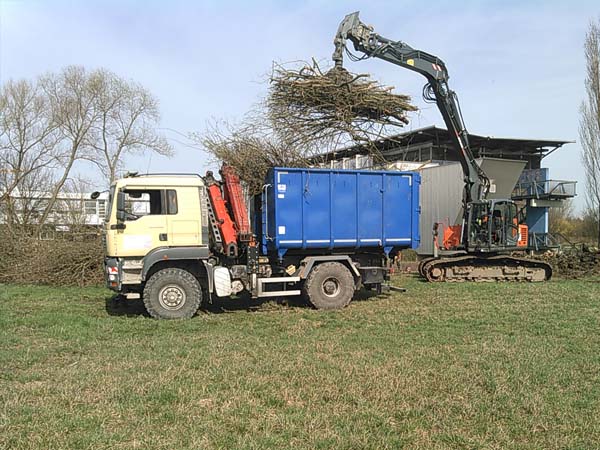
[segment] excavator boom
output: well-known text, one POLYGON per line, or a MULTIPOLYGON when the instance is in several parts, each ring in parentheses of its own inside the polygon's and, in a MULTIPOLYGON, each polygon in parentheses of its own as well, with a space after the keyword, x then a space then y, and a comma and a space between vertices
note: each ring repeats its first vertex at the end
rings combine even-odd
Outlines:
MULTIPOLYGON (((460 234, 460 239, 453 240, 460 243, 452 250, 453 256, 445 255, 424 260, 420 267, 421 274, 431 281, 500 280, 521 280, 538 281, 549 279, 552 271, 548 264, 517 257, 499 256, 498 254, 523 249, 522 241, 519 237, 523 226, 519 225, 516 206, 511 199, 491 200, 487 198, 490 188, 490 180, 475 159, 469 140, 456 93, 448 85, 449 75, 445 63, 435 55, 414 48, 404 42, 391 40, 375 33, 373 28, 360 21, 358 11, 346 16, 340 24, 334 40, 333 60, 336 68, 343 67, 344 52, 354 61, 371 57, 378 58, 420 74, 428 80, 422 92, 425 101, 436 103, 447 127, 463 172, 464 180, 462 225, 454 226, 456 234, 460 234), (355 50, 363 54, 357 57, 348 50, 347 41, 352 42, 355 50)), ((437 243, 437 232, 433 233, 437 243)))
POLYGON ((344 51, 347 51, 346 44, 348 40, 352 42, 356 51, 360 51, 367 57, 375 57, 418 73, 424 76, 428 82, 424 88, 423 93, 425 100, 436 103, 447 127, 458 154, 459 160, 463 170, 465 185, 463 198, 465 205, 471 201, 485 199, 489 190, 490 182, 488 177, 476 162, 468 140, 468 133, 462 117, 458 100, 456 93, 449 88, 448 82, 449 76, 445 63, 435 55, 416 49, 401 41, 395 41, 385 38, 374 32, 372 27, 366 25, 360 21, 358 11, 346 16, 340 25, 334 41, 335 48, 333 59, 336 67, 342 67, 344 51))

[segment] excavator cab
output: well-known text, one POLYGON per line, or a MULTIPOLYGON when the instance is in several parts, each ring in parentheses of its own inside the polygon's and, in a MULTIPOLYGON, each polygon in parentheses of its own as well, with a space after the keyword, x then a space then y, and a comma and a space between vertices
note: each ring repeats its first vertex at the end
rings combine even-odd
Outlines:
POLYGON ((518 245, 520 229, 518 217, 518 210, 516 204, 510 200, 484 200, 480 201, 472 202, 468 205, 468 233, 467 250, 478 252, 490 252, 506 250, 512 248, 517 249, 518 245))

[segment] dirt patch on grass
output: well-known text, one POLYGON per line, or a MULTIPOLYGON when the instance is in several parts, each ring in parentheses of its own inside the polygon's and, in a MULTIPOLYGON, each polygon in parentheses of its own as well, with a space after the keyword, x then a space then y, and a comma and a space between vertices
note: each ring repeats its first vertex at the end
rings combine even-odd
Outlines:
POLYGON ((577 279, 585 277, 600 275, 600 251, 586 246, 569 250, 558 253, 546 253, 542 258, 553 266, 554 276, 567 279, 577 279))

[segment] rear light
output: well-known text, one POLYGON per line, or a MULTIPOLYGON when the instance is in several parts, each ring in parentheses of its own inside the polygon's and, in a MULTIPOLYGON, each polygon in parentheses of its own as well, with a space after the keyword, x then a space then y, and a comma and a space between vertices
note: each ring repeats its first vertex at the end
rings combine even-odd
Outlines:
POLYGON ((519 224, 519 234, 517 246, 520 247, 527 247, 528 245, 529 238, 528 237, 528 226, 526 225, 521 224, 520 226, 519 224))

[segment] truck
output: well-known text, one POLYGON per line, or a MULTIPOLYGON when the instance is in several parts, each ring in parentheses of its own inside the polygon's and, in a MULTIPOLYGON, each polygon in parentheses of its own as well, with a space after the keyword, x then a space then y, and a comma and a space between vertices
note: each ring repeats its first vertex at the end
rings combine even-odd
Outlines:
POLYGON ((204 177, 197 174, 129 174, 111 184, 104 230, 105 250, 105 273, 107 286, 124 297, 141 297, 149 316, 160 319, 190 318, 197 312, 203 300, 248 295, 254 299, 302 295, 314 308, 327 310, 343 308, 350 302, 357 290, 364 288, 380 292, 389 286, 388 259, 400 250, 419 247, 419 174, 410 172, 358 170, 338 170, 276 167, 269 170, 260 194, 246 197, 241 181, 230 166, 222 166, 220 181, 209 171, 204 177))
POLYGON ((448 226, 443 231, 443 248, 437 248, 440 223, 431 224, 436 254, 432 257, 422 260, 418 272, 429 281, 441 282, 450 281, 545 281, 552 277, 552 268, 548 263, 520 256, 527 248, 527 237, 528 229, 521 219, 517 204, 511 199, 488 199, 491 186, 491 180, 478 164, 471 148, 457 95, 449 86, 449 73, 445 63, 438 57, 422 50, 414 48, 403 41, 389 39, 375 32, 372 26, 367 25, 360 20, 358 11, 346 16, 340 24, 334 39, 334 52, 332 58, 336 68, 342 68, 344 53, 353 61, 376 58, 424 76, 428 82, 423 89, 424 101, 436 104, 447 127, 452 140, 454 153, 461 165, 464 183, 462 209, 462 224, 448 226), (348 40, 359 54, 352 54, 347 45, 348 40))

